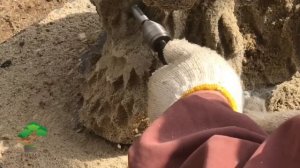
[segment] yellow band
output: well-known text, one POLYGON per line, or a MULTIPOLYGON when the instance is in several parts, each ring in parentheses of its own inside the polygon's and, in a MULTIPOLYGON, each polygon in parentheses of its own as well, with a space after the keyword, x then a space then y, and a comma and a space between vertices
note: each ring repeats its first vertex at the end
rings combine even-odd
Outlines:
POLYGON ((223 87, 216 84, 202 84, 204 85, 200 85, 193 88, 184 93, 182 97, 185 97, 189 95, 198 91, 208 90, 212 90, 221 92, 228 101, 229 102, 232 109, 237 112, 238 111, 238 107, 236 102, 230 93, 223 87))

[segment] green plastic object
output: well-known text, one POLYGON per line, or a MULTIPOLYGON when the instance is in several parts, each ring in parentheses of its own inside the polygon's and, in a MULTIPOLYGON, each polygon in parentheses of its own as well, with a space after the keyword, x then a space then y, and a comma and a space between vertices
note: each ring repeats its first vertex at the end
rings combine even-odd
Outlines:
POLYGON ((36 131, 37 136, 42 136, 43 137, 47 136, 48 131, 46 127, 40 126, 40 127, 37 131, 37 133, 36 131))
POLYGON ((47 136, 48 132, 47 128, 35 122, 30 122, 32 123, 28 123, 25 127, 22 132, 18 134, 18 137, 23 138, 21 139, 27 138, 34 133, 36 133, 37 136, 43 137, 47 136))
POLYGON ((33 131, 36 131, 41 127, 38 123, 34 122, 30 122, 32 123, 28 123, 26 126, 26 128, 33 131))
POLYGON ((27 138, 34 132, 28 129, 24 129, 21 133, 18 134, 18 137, 23 138, 21 139, 27 138))

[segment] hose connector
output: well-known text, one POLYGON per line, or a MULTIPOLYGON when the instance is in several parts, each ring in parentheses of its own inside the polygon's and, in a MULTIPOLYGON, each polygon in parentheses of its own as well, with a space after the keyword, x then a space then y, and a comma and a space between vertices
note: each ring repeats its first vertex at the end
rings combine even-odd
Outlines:
POLYGON ((137 5, 133 5, 135 6, 132 6, 132 12, 134 16, 142 26, 144 39, 153 51, 158 52, 159 58, 163 64, 167 64, 164 58, 163 54, 163 50, 168 42, 169 41, 171 40, 171 37, 168 31, 161 25, 149 19, 137 5))

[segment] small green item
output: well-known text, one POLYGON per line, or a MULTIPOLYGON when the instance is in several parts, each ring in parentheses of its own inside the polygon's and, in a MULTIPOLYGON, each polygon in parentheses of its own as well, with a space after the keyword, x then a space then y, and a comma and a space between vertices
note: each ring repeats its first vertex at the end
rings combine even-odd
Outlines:
POLYGON ((38 123, 34 122, 30 122, 32 123, 28 123, 26 126, 26 128, 33 131, 36 131, 41 127, 38 123))
POLYGON ((43 137, 47 136, 48 131, 46 127, 40 126, 40 127, 36 132, 37 136, 42 136, 43 137))
POLYGON ((27 138, 34 132, 28 129, 24 129, 21 133, 18 134, 18 137, 23 138, 21 139, 27 138))
POLYGON ((47 136, 48 131, 46 127, 44 127, 39 124, 35 122, 30 122, 32 123, 28 123, 25 127, 22 132, 18 134, 18 138, 19 137, 23 139, 27 138, 34 133, 36 133, 37 136, 43 137, 47 136))

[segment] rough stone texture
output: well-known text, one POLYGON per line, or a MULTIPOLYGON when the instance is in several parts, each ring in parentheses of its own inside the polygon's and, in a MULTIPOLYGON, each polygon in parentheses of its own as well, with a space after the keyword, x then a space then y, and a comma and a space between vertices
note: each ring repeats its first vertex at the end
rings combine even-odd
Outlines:
POLYGON ((148 6, 154 6, 165 9, 166 10, 174 10, 183 9, 183 10, 192 8, 197 1, 198 0, 144 0, 144 3, 148 6))
POLYGON ((1 0, 0 3, 0 43, 4 42, 12 36, 20 32, 31 25, 44 18, 50 12, 54 9, 61 7, 68 0, 33 0, 35 1, 29 0, 16 1, 8 0, 10 1, 1 0))
POLYGON ((112 0, 107 1, 99 1, 96 5, 98 13, 100 14, 103 25, 108 34, 108 38, 104 47, 102 56, 97 64, 95 69, 92 73, 88 75, 86 89, 83 94, 84 96, 84 105, 81 110, 80 117, 85 126, 100 135, 111 141, 121 143, 130 143, 135 135, 146 127, 146 117, 144 109, 146 105, 145 98, 147 97, 146 92, 146 84, 149 74, 149 70, 152 64, 152 55, 150 49, 146 46, 142 45, 142 35, 139 31, 139 26, 132 17, 128 9, 132 3, 126 1, 112 0))
POLYGON ((298 72, 293 76, 292 80, 285 82, 277 86, 277 88, 273 91, 272 96, 272 97, 269 101, 268 107, 270 111, 276 111, 285 112, 289 110, 300 110, 300 73, 298 72))
MULTIPOLYGON (((300 48, 299 44, 300 22, 300 0, 255 0, 251 1, 237 0, 177 0, 173 1, 167 0, 146 0, 143 9, 150 18, 164 25, 171 33, 174 38, 185 38, 194 43, 215 49, 228 60, 242 78, 246 89, 258 89, 277 85, 290 79, 299 69, 300 48)), ((96 6, 105 30, 108 34, 108 38, 102 52, 102 56, 96 64, 94 71, 87 75, 87 82, 84 92, 84 104, 80 114, 81 121, 87 127, 110 141, 121 143, 130 143, 135 136, 146 127, 146 85, 150 72, 158 66, 155 56, 143 42, 139 27, 130 13, 129 7, 135 3, 143 3, 139 0, 92 0, 96 6)), ((281 95, 272 95, 278 99, 286 99, 281 95)))

